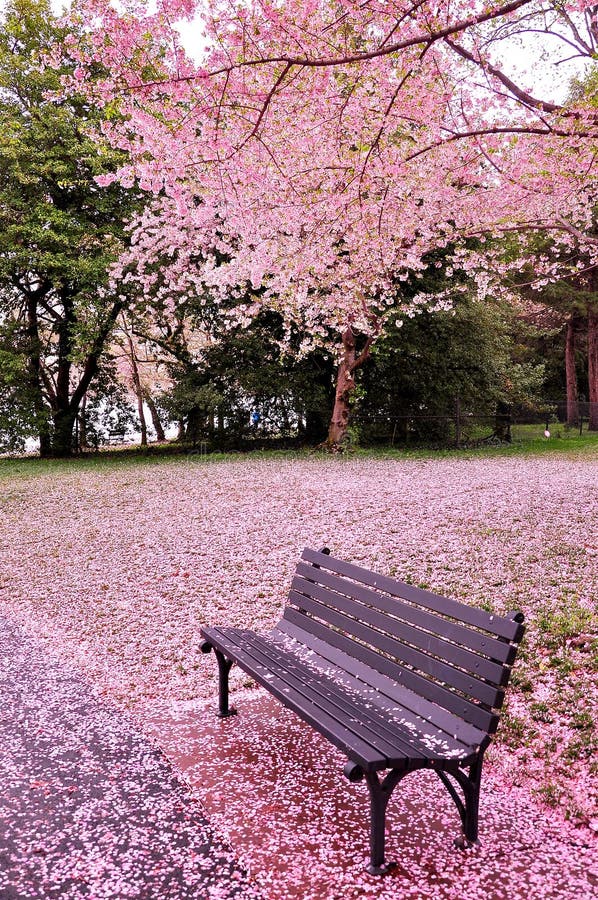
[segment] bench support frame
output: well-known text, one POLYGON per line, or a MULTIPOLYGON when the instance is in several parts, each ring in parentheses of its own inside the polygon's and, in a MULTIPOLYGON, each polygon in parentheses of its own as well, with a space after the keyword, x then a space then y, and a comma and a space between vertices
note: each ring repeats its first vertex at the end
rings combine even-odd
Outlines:
POLYGON ((229 705, 229 675, 233 662, 225 657, 222 652, 214 648, 214 650, 218 665, 219 679, 219 702, 218 717, 225 718, 236 715, 237 710, 229 705))
POLYGON ((461 818, 462 826, 462 837, 455 840, 455 844, 462 849, 468 849, 478 842, 478 823, 480 790, 483 759, 483 751, 481 750, 476 760, 469 768, 469 775, 459 769, 448 772, 436 769, 436 773, 444 785, 453 800, 461 818), (462 789, 464 799, 462 800, 449 778, 449 774, 455 779, 462 789))
POLYGON ((226 718, 237 714, 237 710, 229 705, 229 676, 230 670, 233 664, 233 660, 229 659, 219 650, 215 648, 206 640, 202 640, 199 646, 202 653, 206 654, 214 650, 218 666, 219 684, 219 705, 217 714, 219 718, 226 718))
POLYGON ((458 811, 462 826, 462 835, 455 840, 455 845, 461 849, 468 849, 478 843, 478 817, 483 751, 480 751, 478 758, 469 768, 468 774, 459 769, 449 771, 439 770, 427 764, 400 769, 391 769, 382 777, 376 772, 364 772, 359 765, 350 762, 345 766, 344 775, 352 782, 360 781, 365 777, 370 797, 370 862, 366 870, 373 875, 384 875, 397 863, 385 860, 385 825, 387 805, 395 788, 404 777, 419 769, 432 768, 446 788, 458 811), (448 776, 453 777, 463 791, 463 800, 448 776))
POLYGON ((398 784, 411 770, 407 769, 403 770, 392 769, 384 777, 380 778, 377 772, 367 772, 365 776, 370 796, 370 862, 366 870, 373 875, 384 875, 397 864, 393 861, 385 861, 385 831, 386 809, 394 789, 398 784))

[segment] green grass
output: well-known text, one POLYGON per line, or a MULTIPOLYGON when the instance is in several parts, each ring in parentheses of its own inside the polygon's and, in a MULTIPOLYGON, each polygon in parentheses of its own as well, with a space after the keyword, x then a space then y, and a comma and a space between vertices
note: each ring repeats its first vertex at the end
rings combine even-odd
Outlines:
POLYGON ((555 422, 548 422, 548 429, 550 432, 550 439, 546 439, 544 435, 545 428, 545 424, 514 424, 511 429, 512 436, 514 440, 544 440, 549 442, 575 440, 586 437, 592 437, 592 432, 588 432, 587 427, 587 421, 584 425, 584 429, 581 435, 578 427, 572 428, 563 423, 555 422))
POLYGON ((552 650, 557 650, 565 647, 568 638, 575 637, 593 628, 595 624, 595 617, 587 607, 581 605, 574 596, 563 593, 556 608, 546 606, 540 610, 537 620, 537 625, 543 645, 552 650))
POLYGON ((0 478, 29 477, 47 475, 86 472, 108 473, 118 469, 147 467, 168 462, 175 464, 188 464, 205 465, 207 461, 211 463, 229 460, 241 456, 241 454, 232 454, 214 453, 201 458, 192 456, 185 452, 143 452, 137 448, 97 453, 90 453, 68 459, 41 459, 34 457, 8 458, 0 459, 0 478))
MULTIPOLYGON (((205 455, 172 445, 155 445, 143 449, 135 447, 92 453, 66 460, 42 460, 34 457, 0 458, 0 478, 26 477, 80 471, 109 471, 116 468, 154 465, 169 460, 173 462, 202 465, 226 461, 247 459, 298 460, 332 458, 324 451, 310 449, 296 450, 258 450, 246 452, 216 452, 205 455)), ((351 447, 339 458, 348 459, 476 459, 508 457, 547 456, 598 457, 598 433, 563 432, 560 437, 528 437, 526 432, 519 430, 511 445, 489 446, 463 449, 397 448, 384 447, 376 448, 351 447)), ((538 426, 518 426, 518 429, 533 429, 537 432, 538 426)))
POLYGON ((511 444, 481 446, 473 448, 447 448, 437 449, 417 448, 409 449, 401 448, 359 449, 351 452, 359 456, 391 458, 421 458, 425 459, 444 458, 484 458, 563 454, 578 455, 598 455, 598 433, 584 433, 562 439, 547 439, 543 437, 530 439, 515 438, 511 444))

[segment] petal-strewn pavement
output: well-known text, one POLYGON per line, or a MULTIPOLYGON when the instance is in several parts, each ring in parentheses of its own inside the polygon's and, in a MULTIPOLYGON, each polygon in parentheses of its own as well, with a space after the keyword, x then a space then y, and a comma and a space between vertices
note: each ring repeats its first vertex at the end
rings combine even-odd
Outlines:
POLYGON ((223 720, 215 716, 216 697, 209 703, 184 704, 156 711, 152 727, 166 752, 198 792, 211 821, 225 833, 241 859, 247 863, 267 900, 574 900, 594 900, 598 895, 598 860, 595 841, 587 830, 578 829, 539 808, 525 792, 503 782, 489 765, 483 777, 480 810, 480 845, 463 853, 452 842, 460 831, 458 815, 446 792, 432 772, 417 772, 401 783, 389 802, 387 821, 387 856, 398 865, 382 878, 366 874, 369 811, 366 785, 349 783, 341 774, 346 757, 260 688, 232 691, 238 716, 223 720))
POLYGON ((214 835, 200 807, 162 754, 116 708, 97 697, 86 681, 47 653, 15 626, 0 617, 0 899, 7 900, 40 900, 48 898, 137 898, 145 900, 219 900, 257 896, 228 846, 214 835))
POLYGON ((233 900, 393 900, 400 897, 419 900, 587 900, 594 897, 598 881, 593 848, 575 828, 545 819, 528 799, 487 777, 482 797, 481 847, 463 854, 451 846, 457 827, 455 811, 432 778, 415 778, 403 785, 389 808, 389 850, 400 865, 384 880, 366 876, 368 802, 362 785, 350 785, 339 775, 345 758, 261 690, 238 690, 239 717, 224 721, 214 718, 214 700, 155 710, 149 723, 162 747, 197 791, 202 807, 154 744, 108 701, 95 695, 88 682, 15 626, 0 618, 0 679, 3 693, 0 715, 0 900, 92 899, 97 900, 233 900), (215 836, 204 810, 231 843, 215 836), (252 880, 230 847, 252 870, 252 880))
POLYGON ((0 480, 0 615, 21 626, 57 661, 46 671, 43 657, 18 641, 10 656, 0 640, 0 665, 5 671, 1 752, 9 761, 1 782, 0 842, 11 840, 0 898, 38 898, 29 884, 45 879, 44 896, 165 898, 249 896, 254 880, 267 900, 592 900, 598 895, 598 774, 592 757, 598 677, 589 652, 567 646, 566 635, 596 632, 598 500, 595 456, 468 458, 394 459, 239 458, 216 462, 195 457, 137 465, 71 465, 39 471, 30 467, 0 480), (300 549, 326 545, 339 557, 476 605, 490 603, 499 613, 521 608, 528 624, 526 655, 517 662, 518 685, 513 685, 499 734, 488 752, 482 788, 480 847, 464 854, 454 850, 457 815, 439 781, 429 774, 408 778, 389 804, 388 850, 400 864, 388 878, 375 881, 363 873, 367 849, 367 790, 342 778, 343 756, 234 669, 231 689, 240 716, 225 721, 214 718, 217 689, 215 660, 199 651, 200 625, 226 624, 266 632, 279 619, 300 549), (152 728, 155 741, 145 744, 129 723, 98 697, 127 710, 141 729, 152 728), (11 720, 20 706, 35 735, 29 750, 11 720), (212 846, 226 861, 216 875, 207 848, 212 839, 202 812, 222 839, 212 846), (194 804, 154 745, 182 772, 200 807, 194 804), (86 690, 62 666, 82 672, 94 687, 86 690), (75 727, 73 707, 94 714, 75 727), (87 735, 93 718, 101 724, 93 741, 87 735), (171 807, 180 798, 179 820, 171 807))

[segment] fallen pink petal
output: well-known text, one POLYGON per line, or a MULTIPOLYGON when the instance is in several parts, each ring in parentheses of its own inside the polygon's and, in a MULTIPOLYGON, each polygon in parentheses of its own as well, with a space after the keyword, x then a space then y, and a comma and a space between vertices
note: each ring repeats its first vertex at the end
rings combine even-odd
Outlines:
MULTIPOLYGON (((216 462, 186 460, 94 470, 73 469, 12 478, 2 502, 3 565, 0 615, 50 664, 52 675, 42 696, 19 669, 4 670, 5 690, 22 704, 21 723, 34 721, 40 734, 46 726, 44 706, 56 708, 76 671, 102 717, 124 715, 119 727, 106 726, 103 739, 118 745, 130 728, 131 742, 148 741, 161 758, 154 762, 184 806, 191 802, 227 856, 208 894, 191 890, 207 860, 189 854, 182 866, 190 896, 231 896, 231 879, 271 900, 295 897, 529 898, 592 898, 596 893, 597 792, 595 762, 596 669, 593 660, 597 576, 595 460, 581 456, 483 459, 244 459, 216 462), (452 846, 460 822, 441 786, 422 773, 406 778, 393 795, 388 811, 387 847, 398 867, 380 880, 366 874, 368 803, 364 784, 350 784, 341 776, 345 757, 233 667, 230 693, 239 716, 217 720, 217 687, 214 660, 199 653, 200 625, 226 624, 267 632, 280 616, 298 555, 304 546, 325 546, 345 559, 501 614, 520 607, 529 628, 497 737, 489 750, 482 783, 479 846, 461 853, 452 846)), ((87 836, 68 864, 55 856, 57 843, 40 827, 19 833, 2 855, 22 880, 35 865, 60 885, 78 878, 92 897, 100 875, 115 896, 135 896, 135 853, 123 871, 109 873, 110 813, 101 797, 84 796, 76 817, 80 823, 108 821, 92 837, 99 856, 92 858, 87 836)), ((3 742, 3 824, 11 821, 10 785, 25 781, 31 794, 82 798, 77 772, 65 781, 54 765, 20 772, 14 736, 3 742)), ((89 734, 64 727, 59 736, 81 769, 92 765, 89 734)), ((127 764, 132 785, 146 778, 147 757, 133 754, 127 764)), ((12 708, 4 703, 5 728, 12 708)))

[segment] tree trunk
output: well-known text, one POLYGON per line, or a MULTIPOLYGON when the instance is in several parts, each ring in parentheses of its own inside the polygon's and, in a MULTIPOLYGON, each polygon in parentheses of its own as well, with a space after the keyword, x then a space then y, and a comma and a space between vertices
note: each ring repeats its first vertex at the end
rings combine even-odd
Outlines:
POLYGON ((355 348, 355 338, 352 330, 349 326, 343 334, 343 352, 338 370, 334 405, 328 433, 327 442, 331 447, 341 445, 346 436, 350 419, 350 404, 351 396, 355 387, 355 381, 352 373, 356 355, 355 348))
POLYGON ((349 324, 342 336, 343 350, 338 370, 334 405, 328 432, 327 445, 331 449, 340 447, 346 438, 350 419, 351 405, 351 399, 355 386, 354 372, 368 358, 373 337, 368 337, 365 347, 358 357, 356 353, 356 338, 351 326, 349 324))
POLYGON ((598 431, 598 306, 594 306, 590 305, 588 311, 588 371, 589 393, 589 417, 588 430, 593 431, 598 431))
POLYGON ((73 432, 81 402, 98 370, 99 360, 106 341, 123 306, 123 301, 119 299, 112 304, 84 362, 82 375, 71 395, 72 354, 76 314, 72 296, 66 288, 59 294, 64 308, 56 329, 57 340, 55 346, 56 378, 54 383, 44 369, 41 359, 37 320, 37 305, 40 297, 44 297, 53 286, 43 286, 37 291, 29 292, 16 282, 16 287, 27 296, 27 331, 30 343, 28 366, 29 378, 40 441, 40 456, 45 457, 67 457, 73 454, 73 432), (50 409, 54 429, 49 428, 50 409), (49 409, 44 400, 45 396, 49 402, 49 409))
POLYGON ((79 414, 79 449, 84 450, 88 448, 87 433, 87 420, 86 411, 87 395, 85 394, 82 399, 79 414))
POLYGON ((60 409, 54 413, 53 419, 54 425, 52 440, 52 451, 51 455, 56 458, 63 458, 71 456, 73 451, 73 434, 74 426, 77 415, 77 410, 68 409, 60 409))
POLYGON ((147 425, 143 403, 144 397, 136 358, 135 349, 131 336, 127 332, 127 338, 131 368, 132 380, 137 402, 138 415, 140 424, 141 438, 141 446, 147 446, 147 425))
POLYGON ((145 401, 149 409, 154 429, 156 433, 156 438, 158 442, 166 442, 166 436, 162 424, 160 420, 157 408, 150 393, 146 390, 145 395, 145 401))
POLYGON ((495 422, 495 435, 501 442, 512 443, 511 426, 511 406, 502 400, 497 402, 495 422))
POLYGON ((566 387, 567 407, 567 425, 574 427, 579 424, 579 414, 578 391, 575 357, 575 334, 577 321, 576 317, 572 315, 567 322, 566 329, 565 352, 566 387))
POLYGON ((399 443, 406 443, 409 439, 409 423, 408 408, 398 408, 393 411, 394 415, 393 426, 393 435, 391 444, 392 446, 396 440, 399 443))
POLYGON ((72 362, 73 336, 73 328, 75 321, 73 298, 66 288, 60 295, 63 308, 63 315, 58 326, 56 385, 53 415, 52 456, 57 458, 68 457, 72 455, 74 442, 73 432, 79 406, 79 401, 76 406, 72 406, 70 397, 72 362))
POLYGON ((324 440, 327 432, 327 425, 326 418, 320 410, 314 410, 307 408, 305 412, 304 436, 307 443, 316 444, 324 440))
POLYGON ((38 430, 40 446, 40 458, 50 458, 52 455, 52 448, 50 431, 47 420, 39 423, 39 430, 38 430))
POLYGON ((186 440, 194 446, 197 444, 200 439, 204 415, 201 407, 195 406, 190 409, 188 413, 186 427, 186 440))
POLYGON ((37 308, 37 294, 28 294, 26 303, 27 319, 27 326, 26 330, 28 343, 27 351, 28 355, 28 383, 31 394, 36 426, 40 444, 40 457, 45 458, 51 457, 51 440, 48 417, 48 411, 44 403, 42 387, 40 342, 39 338, 37 308))

